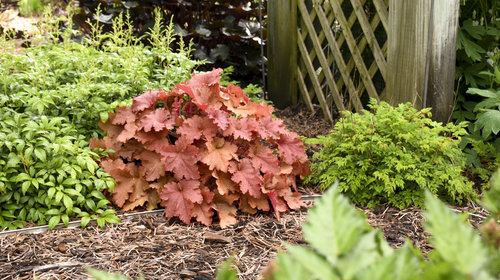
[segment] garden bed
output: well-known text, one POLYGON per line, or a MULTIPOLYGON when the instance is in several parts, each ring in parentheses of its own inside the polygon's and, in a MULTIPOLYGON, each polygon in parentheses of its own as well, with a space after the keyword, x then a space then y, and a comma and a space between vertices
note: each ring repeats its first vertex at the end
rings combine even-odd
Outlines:
MULTIPOLYGON (((277 251, 283 248, 282 243, 305 244, 301 230, 301 224, 305 219, 308 209, 303 207, 299 210, 284 214, 279 222, 272 213, 252 215, 239 215, 237 224, 221 230, 219 226, 206 227, 197 223, 187 226, 175 219, 167 220, 161 212, 130 216, 122 219, 122 223, 101 229, 94 224, 84 229, 78 228, 65 228, 37 233, 20 233, 0 235, 0 279, 53 279, 89 279, 84 267, 91 267, 103 270, 122 273, 129 277, 137 278, 140 273, 147 279, 213 279, 217 266, 230 256, 234 256, 241 279, 255 279, 276 255, 277 251)), ((360 209, 366 214, 369 224, 382 230, 389 244, 396 248, 400 246, 408 239, 425 253, 432 250, 427 241, 421 222, 422 218, 420 208, 410 208, 402 210, 378 205, 375 209, 360 209)), ((301 106, 276 111, 276 115, 283 119, 289 129, 308 137, 328 133, 330 125, 317 115, 309 113, 301 106)), ((487 214, 478 206, 471 205, 466 207, 455 207, 456 211, 474 213, 470 217, 470 223, 476 227, 487 214)), ((305 195, 318 194, 320 190, 301 187, 300 192, 305 195)), ((308 206, 312 206, 313 201, 307 201, 308 206)))

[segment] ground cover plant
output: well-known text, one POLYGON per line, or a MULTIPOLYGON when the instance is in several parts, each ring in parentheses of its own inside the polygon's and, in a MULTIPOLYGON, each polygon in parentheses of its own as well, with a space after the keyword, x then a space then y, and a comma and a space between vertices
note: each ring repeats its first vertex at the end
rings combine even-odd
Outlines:
POLYGON ((168 92, 162 90, 148 91, 133 100, 132 106, 118 107, 115 114, 110 114, 107 122, 99 124, 107 135, 101 140, 91 139, 91 147, 115 151, 102 159, 100 165, 118 182, 110 199, 118 206, 128 210, 147 204, 149 209, 156 208, 158 203, 164 206, 166 217, 178 217, 188 225, 193 218, 206 225, 211 225, 214 211, 218 214, 221 227, 236 223, 236 205, 242 211, 253 214, 258 210, 270 211, 269 200, 277 217, 289 208, 296 209, 303 205, 295 188, 297 175, 303 177, 308 174, 308 159, 301 141, 297 134, 288 131, 280 120, 271 116, 273 108, 264 102, 259 104, 251 101, 240 88, 230 84, 226 88, 219 85, 221 69, 203 74, 194 74, 190 80, 177 86, 168 92))
POLYGON ((329 135, 306 140, 306 144, 319 144, 323 148, 313 156, 312 174, 305 180, 319 185, 324 189, 328 187, 336 180, 340 181, 339 190, 345 193, 356 204, 373 207, 380 203, 387 203, 400 209, 413 205, 422 206, 424 201, 424 191, 427 190, 445 200, 452 202, 462 202, 476 197, 471 184, 461 173, 465 166, 465 157, 458 146, 460 137, 465 134, 464 124, 455 125, 451 123, 445 126, 430 119, 430 108, 418 111, 409 104, 402 104, 395 108, 384 102, 379 105, 372 99, 369 106, 373 112, 365 110, 363 114, 345 112, 329 135))
POLYGON ((98 224, 102 226, 106 223, 115 223, 119 222, 112 209, 106 210, 108 201, 101 191, 108 189, 113 190, 114 180, 98 166, 95 160, 98 156, 88 148, 88 142, 81 136, 77 136, 76 129, 63 117, 32 116, 16 112, 8 108, 0 108, 0 227, 12 229, 23 227, 25 222, 32 222, 40 225, 48 223, 51 229, 61 221, 68 225, 69 219, 73 217, 81 217, 81 223, 83 227, 93 218, 97 218, 98 224))

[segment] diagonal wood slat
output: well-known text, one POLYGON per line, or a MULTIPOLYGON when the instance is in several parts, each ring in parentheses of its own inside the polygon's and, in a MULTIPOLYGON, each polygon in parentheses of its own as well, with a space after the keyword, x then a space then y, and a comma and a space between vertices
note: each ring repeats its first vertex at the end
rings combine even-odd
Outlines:
POLYGON ((333 121, 332 112, 345 110, 346 106, 359 112, 363 109, 362 96, 365 103, 364 92, 377 100, 384 89, 378 86, 378 94, 373 80, 382 78, 385 83, 386 75, 387 37, 382 33, 382 39, 376 36, 381 36, 382 30, 387 35, 388 21, 388 8, 387 0, 297 0, 297 35, 298 59, 296 68, 297 86, 307 107, 313 111, 315 107, 314 102, 318 102, 326 119, 333 121), (333 104, 334 108, 329 108, 333 104))
POLYGON ((386 77, 386 61, 384 56, 379 46, 372 28, 371 27, 366 15, 364 11, 360 0, 351 0, 351 3, 357 16, 359 22, 369 45, 373 53, 373 55, 381 73, 384 78, 386 77))
POLYGON ((349 72, 347 71, 347 67, 342 57, 342 54, 337 44, 333 33, 331 29, 329 29, 328 22, 326 16, 322 10, 316 5, 317 14, 323 29, 325 31, 327 39, 331 48, 333 48, 334 52, 334 57, 336 57, 336 61, 342 77, 347 86, 348 91, 356 111, 361 111, 363 108, 362 104, 359 98, 356 93, 356 89, 354 84, 349 76, 349 72))
MULTIPOLYGON (((321 90, 321 86, 316 76, 313 64, 310 58, 307 54, 308 54, 306 46, 303 41, 299 40, 298 43, 300 53, 306 67, 308 73, 313 85, 317 97, 322 109, 324 115, 326 119, 332 122, 334 118, 332 117, 327 105, 326 100, 321 90)), ((343 108, 342 102, 339 106, 343 108)), ((299 29, 297 32, 300 33, 299 29)))
POLYGON ((343 13, 340 4, 334 0, 329 2, 333 9, 336 13, 340 24, 343 28, 343 33, 345 36, 347 44, 358 69, 361 77, 367 89, 368 94, 379 101, 379 98, 375 88, 371 80, 367 69, 363 61, 363 59, 357 47, 356 41, 350 29, 347 28, 348 24, 346 19, 343 13))
MULTIPOLYGON (((329 66, 325 55, 322 50, 321 43, 320 43, 311 20, 308 13, 307 8, 304 2, 300 1, 298 4, 300 13, 305 25, 309 32, 309 35, 318 56, 318 59, 327 79, 328 85, 333 95, 333 99, 338 109, 339 108, 343 108, 343 104, 338 90, 334 82, 332 73, 329 70, 329 66)), ((320 97, 317 92, 318 99, 320 97)))

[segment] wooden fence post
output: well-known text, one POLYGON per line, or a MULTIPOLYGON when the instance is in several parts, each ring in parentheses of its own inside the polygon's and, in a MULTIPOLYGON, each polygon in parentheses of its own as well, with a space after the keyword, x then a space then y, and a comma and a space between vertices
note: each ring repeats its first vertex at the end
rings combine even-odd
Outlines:
POLYGON ((455 61, 459 0, 389 0, 389 19, 386 94, 381 98, 394 106, 400 103, 411 102, 416 109, 433 106, 433 119, 447 123, 453 107, 453 90, 455 70, 455 61), (429 46, 429 25, 431 18, 431 9, 433 5, 433 11, 431 38, 431 43, 429 46), (428 71, 427 95, 424 99, 425 89, 425 80, 428 71), (428 60, 428 51, 430 46, 430 51, 428 60), (427 104, 423 103, 425 98, 427 104))
POLYGON ((459 0, 434 0, 434 12, 429 71, 429 78, 426 107, 432 107, 433 120, 445 123, 450 122, 454 107, 454 94, 456 62, 456 50, 458 31, 459 10, 460 4, 459 0))
POLYGON ((297 103, 298 99, 297 84, 297 0, 273 0, 267 1, 268 29, 268 40, 267 44, 268 52, 268 81, 267 81, 269 96, 277 108, 282 108, 297 103))

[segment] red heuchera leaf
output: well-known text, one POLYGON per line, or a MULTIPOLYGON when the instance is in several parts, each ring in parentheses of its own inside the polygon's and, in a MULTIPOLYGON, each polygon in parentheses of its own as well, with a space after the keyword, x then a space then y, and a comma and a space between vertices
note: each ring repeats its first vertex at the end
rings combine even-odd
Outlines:
POLYGON ((166 93, 162 90, 150 90, 137 97, 134 97, 132 107, 131 107, 134 112, 138 112, 142 111, 146 109, 150 109, 155 107, 158 101, 162 96, 166 96, 166 93))
POLYGON ((280 172, 279 160, 278 160, 276 155, 274 154, 272 150, 261 143, 256 143, 255 145, 251 146, 248 154, 251 160, 252 165, 258 170, 259 169, 264 173, 268 173, 275 174, 280 172))
POLYGON ((292 164, 296 161, 304 162, 308 160, 304 147, 302 142, 296 133, 292 132, 288 132, 280 135, 280 139, 277 141, 279 153, 284 162, 288 164, 292 164))
POLYGON ((204 111, 208 107, 219 109, 222 105, 219 101, 219 93, 220 89, 219 85, 220 75, 222 73, 222 69, 216 69, 211 72, 202 74, 193 74, 192 79, 181 85, 176 86, 183 90, 192 98, 192 102, 196 104, 200 109, 204 111))
POLYGON ((226 141, 222 138, 216 138, 211 142, 206 142, 207 151, 205 155, 201 161, 209 166, 210 169, 212 170, 216 169, 224 172, 228 172, 229 163, 231 159, 237 159, 238 157, 236 154, 238 147, 235 145, 226 141))
POLYGON ((204 135, 207 141, 212 141, 215 136, 216 136, 217 132, 217 126, 207 117, 201 117, 196 115, 186 120, 183 124, 177 131, 187 143, 191 144, 195 140, 199 139, 204 135))
POLYGON ((240 138, 249 141, 253 140, 252 139, 252 135, 253 131, 257 129, 258 124, 256 120, 252 118, 240 118, 230 117, 231 126, 227 129, 225 130, 223 134, 224 136, 228 136, 233 135, 235 139, 240 138))
POLYGON ((138 126, 135 124, 137 123, 127 123, 124 128, 124 129, 116 138, 117 141, 120 142, 124 143, 128 140, 134 137, 138 129, 138 126))
POLYGON ((219 217, 220 223, 220 227, 223 229, 230 225, 236 224, 237 220, 236 219, 236 214, 237 210, 235 206, 224 203, 215 203, 215 208, 219 217))
POLYGON ((174 128, 174 124, 175 120, 170 118, 171 117, 169 112, 163 108, 159 108, 141 118, 140 127, 142 129, 146 132, 153 130, 158 132, 165 128, 170 129, 174 128))
POLYGON ((163 201, 161 205, 165 206, 165 215, 168 217, 178 216, 184 223, 189 224, 192 217, 192 213, 195 203, 202 203, 204 199, 199 187, 200 185, 199 181, 195 180, 182 180, 177 183, 173 182, 166 184, 161 192, 160 197, 163 201))
POLYGON ((212 223, 212 219, 213 213, 212 209, 214 209, 216 205, 212 202, 214 195, 214 193, 210 191, 211 190, 205 187, 201 189, 201 193, 203 197, 203 201, 200 203, 195 204, 193 209, 192 211, 192 215, 201 223, 207 226, 211 225, 212 223))
POLYGON ((123 130, 123 126, 117 125, 113 125, 112 123, 113 119, 114 121, 115 115, 114 113, 109 113, 108 116, 108 120, 106 123, 102 123, 101 121, 98 122, 98 126, 104 131, 106 132, 106 135, 114 140, 123 130))
POLYGON ((132 161, 134 157, 141 153, 143 151, 143 147, 142 146, 139 142, 135 140, 130 140, 132 141, 128 141, 124 144, 122 144, 122 147, 116 152, 119 152, 121 158, 127 159, 128 161, 132 161))
POLYGON ((183 106, 182 111, 186 113, 186 115, 191 116, 198 112, 199 108, 197 105, 192 102, 188 102, 187 104, 183 106))
POLYGON ((116 114, 112 121, 112 124, 117 125, 123 125, 127 123, 134 123, 136 120, 136 116, 133 111, 131 107, 122 106, 115 109, 116 113, 116 114))
POLYGON ((216 183, 218 192, 222 195, 228 194, 231 192, 236 192, 236 183, 231 180, 231 176, 229 173, 225 173, 220 171, 213 170, 213 177, 217 178, 216 179, 216 183))
POLYGON ((153 209, 160 203, 165 206, 166 217, 177 216, 187 224, 194 218, 207 226, 212 223, 214 211, 218 214, 221 228, 236 223, 236 209, 252 214, 258 210, 269 211, 272 205, 278 219, 281 212, 302 207, 300 195, 296 190, 296 179, 309 173, 309 164, 302 143, 296 134, 287 131, 282 121, 271 117, 272 107, 264 103, 254 103, 236 86, 221 87, 219 83, 221 69, 206 74, 194 75, 192 79, 166 93, 162 90, 149 91, 134 99, 131 107, 116 108, 116 114, 110 113, 108 122, 98 124, 108 135, 101 140, 91 139, 91 147, 116 150, 106 157, 102 157, 101 166, 118 182, 110 200, 127 211, 146 204, 149 209, 153 209), (163 106, 156 108, 161 99, 163 106))
POLYGON ((135 137, 140 143, 144 144, 144 147, 149 150, 154 152, 161 153, 164 147, 170 146, 170 142, 167 136, 168 136, 169 131, 165 129, 159 132, 150 132, 138 131, 135 137))
POLYGON ((137 157, 141 162, 142 166, 139 167, 140 174, 148 181, 152 182, 161 177, 165 175, 165 164, 162 162, 160 154, 145 150, 137 157))
POLYGON ((227 129, 230 123, 229 117, 229 113, 225 111, 221 110, 216 110, 212 108, 208 108, 206 111, 210 119, 222 130, 223 130, 227 129))
MULTIPOLYGON (((129 198, 132 193, 137 189, 143 189, 147 188, 147 183, 138 173, 137 167, 133 164, 124 164, 120 158, 116 160, 106 160, 100 163, 105 171, 109 173, 113 177, 117 183, 112 196, 112 200, 117 206, 122 207, 129 198)), ((131 200, 134 201, 140 197, 132 197, 131 200)))
POLYGON ((288 211, 288 209, 285 202, 281 198, 277 197, 275 192, 273 191, 267 193, 268 196, 275 212, 275 215, 278 221, 280 220, 280 213, 288 211))
POLYGON ((243 193, 248 193, 252 196, 256 198, 260 198, 262 193, 261 186, 263 179, 259 172, 254 169, 249 159, 245 158, 238 163, 232 162, 228 170, 233 174, 231 178, 235 182, 240 184, 240 188, 243 193))
POLYGON ((257 133, 264 139, 276 139, 274 140, 280 139, 280 135, 282 134, 286 134, 288 132, 285 127, 282 120, 270 117, 264 117, 259 119, 259 121, 260 125, 256 127, 258 128, 257 133))
POLYGON ((179 180, 183 178, 188 179, 199 179, 200 175, 197 164, 200 158, 199 149, 196 147, 186 143, 178 139, 175 144, 166 147, 161 151, 162 157, 162 161, 165 165, 165 170, 174 172, 174 176, 179 180))

